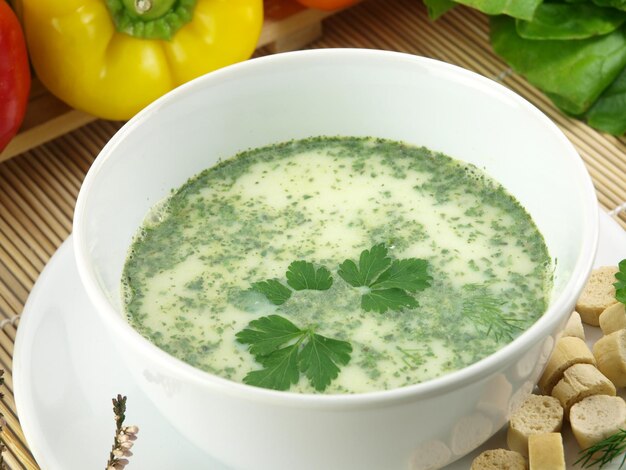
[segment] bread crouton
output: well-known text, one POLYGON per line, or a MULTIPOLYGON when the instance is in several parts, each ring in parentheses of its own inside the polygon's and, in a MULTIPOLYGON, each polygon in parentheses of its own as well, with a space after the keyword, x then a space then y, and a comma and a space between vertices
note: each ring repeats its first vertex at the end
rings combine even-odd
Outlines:
POLYGON ((603 337, 594 344, 593 349, 593 353, 596 359, 598 368, 603 374, 611 380, 616 387, 626 387, 626 329, 621 329, 603 337))
POLYGON ((615 298, 615 288, 613 284, 617 281, 614 274, 618 272, 618 267, 614 266, 606 266, 593 270, 589 279, 576 303, 576 311, 580 314, 582 321, 590 325, 599 326, 599 316, 605 309, 617 302, 615 298))
POLYGON ((616 396, 616 390, 614 384, 594 366, 589 364, 575 364, 566 370, 562 379, 553 389, 552 395, 559 400, 565 412, 565 416, 569 416, 569 410, 574 404, 591 395, 607 395, 616 396))
POLYGON ((573 405, 569 415, 571 427, 574 435, 581 449, 586 449, 619 431, 626 428, 626 403, 621 397, 604 395, 594 395, 588 397, 573 405))
POLYGON ((555 432, 560 431, 563 420, 563 409, 558 399, 550 396, 540 395, 530 395, 522 404, 518 410, 512 414, 507 434, 507 443, 509 448, 523 455, 528 456, 528 438, 531 434, 555 432))
POLYGON ((493 450, 488 450, 483 452, 473 460, 470 470, 526 470, 528 467, 526 460, 521 454, 513 451, 502 449, 495 449, 493 450))
POLYGON ((561 380, 566 369, 575 364, 582 363, 591 364, 595 365, 595 359, 591 351, 582 339, 575 337, 561 337, 557 342, 554 350, 549 359, 543 374, 540 379, 538 384, 541 391, 546 395, 550 395, 555 385, 561 380))

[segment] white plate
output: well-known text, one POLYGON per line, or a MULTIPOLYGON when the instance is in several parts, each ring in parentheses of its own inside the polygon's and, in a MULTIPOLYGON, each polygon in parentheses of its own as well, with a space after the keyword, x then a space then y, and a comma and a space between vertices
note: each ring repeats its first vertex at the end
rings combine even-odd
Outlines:
MULTIPOLYGON (((45 469, 81 470, 104 468, 112 442, 114 426, 111 399, 119 393, 128 396, 127 424, 137 424, 140 430, 129 469, 198 469, 221 470, 227 469, 187 441, 161 417, 157 410, 133 382, 111 340, 104 331, 99 318, 86 297, 76 271, 71 242, 68 238, 43 271, 31 293, 22 315, 14 349, 13 372, 15 400, 24 434, 39 465, 45 469)), ((615 264, 626 256, 626 232, 603 212, 600 218, 600 244, 596 260, 596 266, 615 264)), ((505 432, 501 431, 477 451, 447 468, 453 470, 468 469, 474 456, 486 449, 506 447, 505 432)), ((569 469, 579 451, 569 432, 565 432, 566 450, 569 469)), ((587 327, 590 343, 599 336, 599 329, 587 327)), ((616 464, 605 469, 617 469, 616 464)))

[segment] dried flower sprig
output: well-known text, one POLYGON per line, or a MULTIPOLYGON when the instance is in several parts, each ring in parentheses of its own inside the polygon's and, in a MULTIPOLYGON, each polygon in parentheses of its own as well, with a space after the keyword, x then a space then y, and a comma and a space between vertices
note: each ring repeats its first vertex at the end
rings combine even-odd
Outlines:
MULTIPOLYGON (((582 468, 589 468, 598 464, 600 469, 607 465, 616 457, 626 450, 626 430, 620 429, 618 432, 612 435, 588 448, 581 451, 582 456, 574 464, 581 463, 582 468)), ((626 456, 625 454, 618 468, 621 469, 626 461, 626 456)))
MULTIPOLYGON (((0 469, 4 470, 7 468, 6 463, 4 460, 4 453, 7 449, 4 443, 3 432, 4 427, 6 426, 6 422, 2 413, 0 413, 0 469)), ((0 368, 0 386, 4 386, 4 370, 0 368)), ((0 392, 0 399, 4 399, 4 393, 0 392)))
POLYGON ((105 470, 123 470, 129 462, 128 457, 132 456, 131 449, 137 437, 138 430, 138 426, 124 426, 127 397, 119 394, 112 401, 116 424, 116 430, 113 444, 105 470))

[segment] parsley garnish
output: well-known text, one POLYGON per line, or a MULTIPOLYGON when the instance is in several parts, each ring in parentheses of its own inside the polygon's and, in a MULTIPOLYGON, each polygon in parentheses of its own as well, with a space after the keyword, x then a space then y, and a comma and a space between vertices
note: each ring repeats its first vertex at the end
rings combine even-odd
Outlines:
MULTIPOLYGON (((582 468, 589 468, 598 464, 600 469, 607 465, 616 457, 626 450, 626 430, 620 429, 618 432, 593 445, 588 448, 581 451, 581 457, 573 465, 581 464, 582 468)), ((620 470, 626 461, 626 455, 625 454, 618 468, 620 470)), ((620 270, 622 264, 620 262, 620 270)))
MULTIPOLYGON (((294 261, 289 266, 286 274, 287 280, 287 284, 296 291, 305 290, 327 290, 332 286, 333 280, 328 269, 322 266, 316 270, 312 263, 304 261, 294 261)), ((292 291, 276 279, 270 279, 263 281, 252 283, 252 290, 261 293, 272 303, 276 305, 281 305, 287 301, 292 296, 292 291)))
POLYGON ((300 373, 304 373, 316 391, 324 391, 331 381, 336 378, 339 372, 339 365, 347 365, 350 360, 352 349, 351 343, 325 337, 316 333, 313 325, 302 330, 281 315, 270 315, 250 322, 247 328, 236 334, 237 342, 249 345, 249 350, 264 368, 250 372, 242 379, 245 383, 260 387, 278 390, 286 390, 299 381, 300 373))
POLYGON ((291 296, 291 290, 275 279, 270 279, 265 281, 256 282, 252 284, 252 290, 256 291, 262 294, 272 303, 276 305, 281 305, 287 301, 291 296))
POLYGON ((354 261, 350 260, 345 261, 340 265, 338 273, 344 280, 354 287, 365 286, 370 286, 381 273, 388 268, 391 263, 391 259, 386 256, 388 251, 383 243, 371 247, 371 250, 364 250, 361 254, 359 260, 359 266, 357 267, 354 261))
POLYGON ((390 309, 399 311, 406 307, 414 308, 419 305, 415 298, 408 294, 424 290, 430 286, 431 276, 427 274, 428 261, 413 258, 393 261, 387 255, 389 249, 382 243, 361 252, 358 265, 352 260, 346 260, 339 267, 338 274, 349 284, 354 287, 364 287, 369 289, 361 296, 361 307, 366 311, 375 311, 383 313, 390 309))
POLYGON ((376 290, 373 286, 371 291, 363 294, 361 298, 361 306, 366 312, 373 311, 383 313, 389 310, 401 311, 405 308, 415 308, 419 306, 418 302, 411 296, 401 289, 386 289, 376 290))
MULTIPOLYGON (((287 390, 300 380, 300 373, 304 374, 316 391, 324 391, 333 379, 338 376, 340 365, 346 365, 350 360, 352 349, 351 343, 316 334, 314 325, 301 329, 280 315, 269 315, 250 322, 248 327, 236 334, 237 342, 249 345, 249 351, 264 368, 249 372, 243 379, 244 383, 270 389, 287 390)), ((432 277, 427 274, 428 262, 420 259, 393 260, 387 256, 388 248, 381 243, 361 253, 358 266, 351 260, 346 260, 340 265, 338 273, 350 286, 366 289, 361 298, 361 305, 364 310, 383 313, 389 309, 399 311, 406 307, 416 308, 419 304, 411 294, 429 288, 432 277)), ((281 305, 291 298, 292 292, 289 287, 296 291, 307 290, 328 290, 334 282, 329 270, 323 266, 316 269, 312 263, 302 260, 291 262, 286 273, 288 288, 276 279, 253 283, 252 289, 262 294, 275 305, 281 305)))
POLYGON ((312 263, 305 261, 294 261, 289 266, 286 274, 288 286, 298 291, 307 289, 314 290, 327 290, 333 285, 333 279, 328 269, 322 266, 316 270, 312 263))
POLYGON ((626 259, 619 262, 619 271, 614 275, 618 282, 615 283, 616 292, 615 296, 616 300, 626 305, 626 259))

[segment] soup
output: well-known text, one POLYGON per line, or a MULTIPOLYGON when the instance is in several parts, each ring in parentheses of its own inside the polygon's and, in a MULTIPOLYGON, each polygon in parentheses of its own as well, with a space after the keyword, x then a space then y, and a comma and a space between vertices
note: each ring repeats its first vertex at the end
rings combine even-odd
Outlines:
POLYGON ((544 240, 527 212, 505 189, 478 168, 424 148, 382 139, 341 137, 318 137, 249 150, 224 161, 190 179, 148 214, 130 249, 123 275, 124 302, 129 323, 157 346, 193 366, 225 378, 264 387, 297 392, 357 393, 395 388, 428 380, 472 364, 503 347, 544 313, 552 283, 551 261, 544 240))

